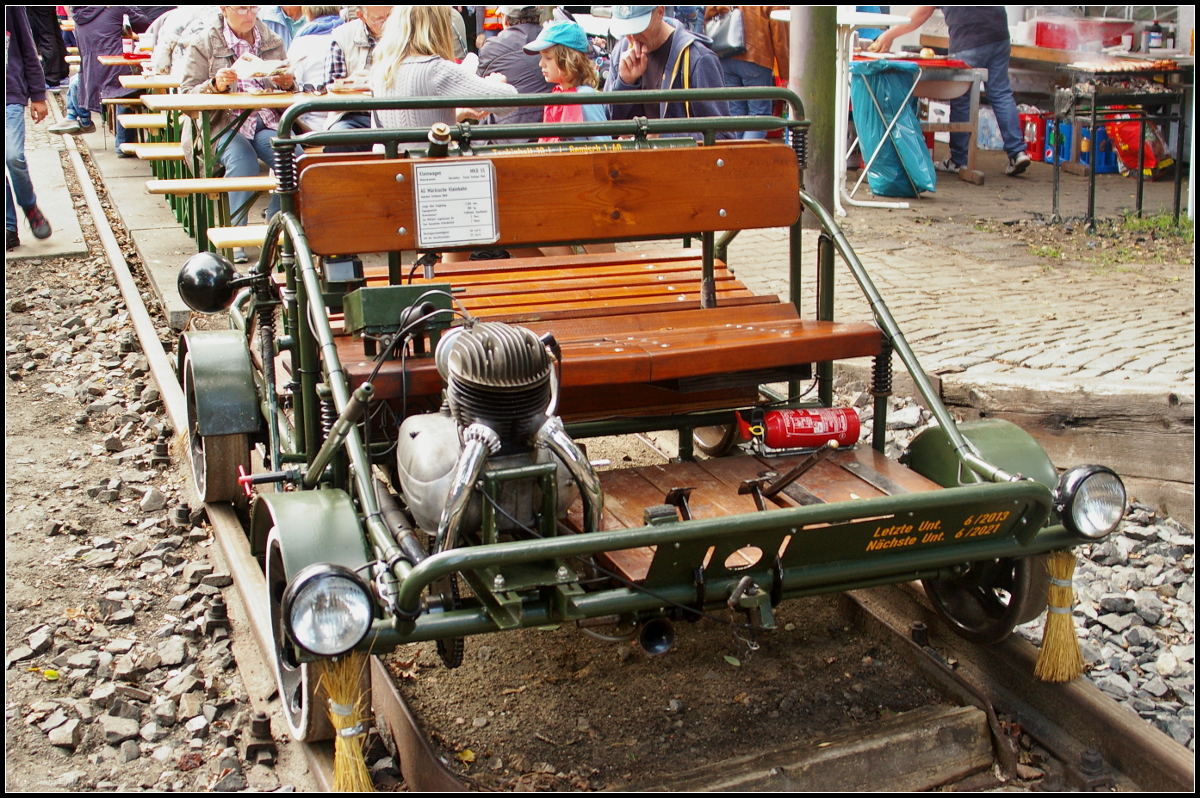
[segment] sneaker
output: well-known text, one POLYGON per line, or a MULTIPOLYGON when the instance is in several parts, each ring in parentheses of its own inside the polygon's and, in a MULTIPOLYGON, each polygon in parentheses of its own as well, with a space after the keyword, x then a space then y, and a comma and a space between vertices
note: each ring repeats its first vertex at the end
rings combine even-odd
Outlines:
POLYGON ((61 121, 47 127, 48 132, 59 134, 78 134, 83 128, 78 120, 66 118, 61 121))
POLYGON ((244 264, 248 263, 248 257, 244 248, 233 248, 233 262, 236 264, 244 264))
POLYGON ((1005 175, 1016 176, 1025 172, 1032 161, 1029 155, 1025 152, 1021 150, 1017 155, 1010 157, 1008 166, 1005 171, 1005 175))
POLYGON ((27 219, 35 238, 42 240, 49 238, 53 232, 50 224, 46 219, 40 210, 36 205, 26 212, 27 219))
POLYGON ((20 246, 20 240, 17 231, 13 230, 6 230, 6 252, 11 251, 20 246))
POLYGON ((955 163, 948 155, 944 160, 935 162, 934 167, 936 171, 957 174, 960 170, 960 165, 955 163))
POLYGON ((80 125, 77 131, 74 131, 75 134, 88 134, 93 133, 97 130, 95 124, 89 121, 88 123, 80 125))

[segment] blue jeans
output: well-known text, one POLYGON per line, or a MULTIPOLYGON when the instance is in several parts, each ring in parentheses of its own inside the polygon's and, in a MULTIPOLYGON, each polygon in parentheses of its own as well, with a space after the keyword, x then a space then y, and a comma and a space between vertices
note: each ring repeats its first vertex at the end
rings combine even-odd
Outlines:
MULTIPOLYGON (((371 128, 371 118, 369 113, 348 113, 327 129, 332 132, 348 131, 371 128)), ((370 152, 373 146, 369 144, 361 145, 341 145, 326 147, 324 152, 370 152)))
MULTIPOLYGON (((220 161, 225 167, 225 175, 229 177, 247 177, 259 175, 259 160, 271 167, 274 163, 274 152, 270 145, 270 139, 276 135, 276 130, 266 127, 260 116, 256 121, 255 135, 252 141, 236 130, 229 133, 218 143, 218 147, 227 142, 221 152, 220 161)), ((248 207, 240 215, 236 212, 253 197, 253 192, 229 192, 230 211, 235 217, 231 222, 237 226, 247 225, 248 207)), ((278 211, 280 206, 278 195, 272 193, 268 213, 268 218, 278 211)))
MULTIPOLYGON (((749 61, 728 58, 721 61, 726 87, 771 87, 775 85, 774 74, 772 70, 749 61)), ((768 99, 744 101, 740 100, 729 102, 730 116, 768 116, 772 114, 774 102, 768 99)), ((744 131, 739 136, 744 139, 764 139, 767 131, 744 131)))
MULTIPOLYGON (((1025 150, 1025 144, 1009 78, 1010 42, 1005 40, 951 53, 950 57, 962 60, 970 66, 989 70, 985 86, 988 100, 995 114, 1003 142, 1004 149, 1010 158, 1025 150)), ((968 157, 969 133, 951 133, 951 158, 956 165, 966 165, 968 157)), ((950 122, 967 122, 970 118, 970 95, 968 93, 950 101, 950 122)))
POLYGON ((78 73, 70 79, 67 95, 67 107, 66 118, 77 120, 82 126, 86 127, 91 124, 91 112, 79 104, 80 78, 78 73))
POLYGON ((6 179, 6 230, 15 232, 17 228, 17 218, 14 201, 14 191, 17 202, 26 213, 37 205, 37 201, 24 152, 25 132, 25 106, 18 104, 6 104, 6 132, 5 141, 6 179))

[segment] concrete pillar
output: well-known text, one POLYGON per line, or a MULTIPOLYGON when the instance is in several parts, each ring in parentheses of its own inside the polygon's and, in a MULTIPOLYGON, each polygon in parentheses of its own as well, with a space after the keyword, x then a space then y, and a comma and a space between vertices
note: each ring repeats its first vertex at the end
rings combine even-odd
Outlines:
MULTIPOLYGON (((790 6, 790 69, 789 88, 801 97, 807 117, 810 121, 808 167, 804 177, 807 190, 827 208, 832 210, 834 194, 834 147, 846 145, 834 141, 836 73, 836 6, 790 6)), ((813 215, 805 214, 805 227, 820 227, 813 215)))

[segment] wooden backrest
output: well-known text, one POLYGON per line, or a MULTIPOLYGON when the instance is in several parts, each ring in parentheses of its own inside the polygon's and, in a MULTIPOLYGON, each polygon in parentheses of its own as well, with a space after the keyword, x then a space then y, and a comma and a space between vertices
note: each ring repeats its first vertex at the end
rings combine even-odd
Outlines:
POLYGON ((299 174, 299 210, 310 247, 319 254, 427 249, 446 250, 684 236, 708 231, 778 227, 792 225, 800 214, 799 177, 794 152, 783 144, 755 142, 700 147, 553 153, 499 153, 461 158, 430 159, 310 161, 299 174), (423 194, 418 202, 414 174, 423 194), (427 223, 417 219, 419 205, 427 223), (467 229, 473 220, 481 227, 467 229))

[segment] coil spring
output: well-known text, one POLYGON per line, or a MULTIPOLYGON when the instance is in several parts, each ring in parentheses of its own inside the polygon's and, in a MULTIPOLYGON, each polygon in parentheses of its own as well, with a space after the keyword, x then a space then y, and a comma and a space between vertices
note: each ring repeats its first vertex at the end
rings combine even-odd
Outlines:
POLYGON ((794 127, 789 129, 790 144, 796 155, 798 166, 800 170, 807 169, 807 139, 808 131, 807 127, 794 127))
POLYGON ((275 152, 275 171, 279 193, 293 193, 298 189, 296 172, 295 155, 291 145, 281 145, 275 152))
POLYGON ((892 365, 891 361, 893 348, 890 338, 883 336, 881 351, 873 360, 872 379, 872 388, 871 393, 876 396, 890 396, 892 392, 892 365))
POLYGON ((319 384, 317 388, 320 410, 320 425, 323 439, 328 439, 337 420, 338 415, 332 399, 332 393, 326 384, 319 384))

